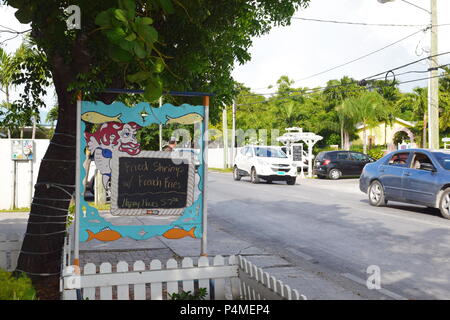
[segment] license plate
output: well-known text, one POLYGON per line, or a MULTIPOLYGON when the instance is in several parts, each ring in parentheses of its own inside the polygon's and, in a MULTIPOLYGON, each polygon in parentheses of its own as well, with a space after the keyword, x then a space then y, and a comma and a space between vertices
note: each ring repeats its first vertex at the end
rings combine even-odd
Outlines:
POLYGON ((278 171, 277 174, 280 175, 285 175, 285 172, 281 171, 278 171))

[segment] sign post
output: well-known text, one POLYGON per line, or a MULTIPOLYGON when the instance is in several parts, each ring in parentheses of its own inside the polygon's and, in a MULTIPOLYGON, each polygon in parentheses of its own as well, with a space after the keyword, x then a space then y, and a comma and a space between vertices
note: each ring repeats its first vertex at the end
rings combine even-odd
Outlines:
MULTIPOLYGON (((205 115, 203 121, 203 141, 202 145, 203 165, 203 172, 204 186, 206 186, 208 177, 208 151, 209 135, 208 131, 209 119, 209 96, 205 96, 203 99, 203 103, 205 110, 205 115)), ((206 257, 207 253, 207 195, 206 188, 204 188, 203 193, 203 213, 202 228, 203 234, 202 232, 201 247, 201 255, 206 257)))

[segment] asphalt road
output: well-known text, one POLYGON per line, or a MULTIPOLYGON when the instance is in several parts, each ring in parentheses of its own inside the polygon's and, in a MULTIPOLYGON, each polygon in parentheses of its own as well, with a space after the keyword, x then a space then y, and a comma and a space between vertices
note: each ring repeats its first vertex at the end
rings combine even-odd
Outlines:
POLYGON ((416 206, 392 202, 386 207, 373 207, 368 204, 367 196, 359 191, 357 179, 344 179, 336 181, 313 179, 298 179, 296 186, 289 186, 284 183, 265 184, 252 184, 245 177, 240 181, 233 181, 231 174, 210 172, 208 197, 209 221, 235 237, 249 242, 281 256, 292 264, 313 271, 317 271, 330 281, 334 281, 345 287, 357 283, 364 284, 370 275, 367 271, 368 266, 378 266, 381 272, 381 287, 399 298, 414 299, 450 299, 450 220, 442 219, 437 210, 416 206))

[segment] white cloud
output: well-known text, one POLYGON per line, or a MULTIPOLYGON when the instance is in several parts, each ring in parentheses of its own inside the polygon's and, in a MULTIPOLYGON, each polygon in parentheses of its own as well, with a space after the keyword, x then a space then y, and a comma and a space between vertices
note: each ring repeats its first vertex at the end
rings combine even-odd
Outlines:
MULTIPOLYGON (((298 80, 339 65, 367 54, 403 38, 422 28, 416 27, 386 27, 364 26, 292 20, 292 24, 287 27, 274 28, 268 35, 255 39, 251 50, 252 60, 243 66, 236 66, 233 75, 236 80, 260 92, 266 92, 265 88, 270 84, 274 85, 281 75, 288 75, 291 79, 298 80)), ((311 0, 309 7, 296 13, 296 17, 312 18, 326 20, 387 24, 403 24, 424 25, 429 24, 430 18, 429 14, 399 0, 382 5, 376 0, 311 0)), ((422 52, 422 47, 429 49, 429 35, 420 32, 415 35, 378 53, 327 73, 296 83, 295 86, 324 86, 327 80, 339 78, 345 75, 360 79, 407 63, 427 56, 427 52, 418 57, 415 51, 422 52)), ((450 34, 450 26, 440 26, 438 30, 438 52, 450 51, 450 44, 447 40, 450 34)), ((438 0, 438 24, 450 23, 450 1, 438 0)), ((427 69, 427 62, 423 62, 397 72, 427 69)), ((400 85, 401 90, 408 91, 416 85, 426 86, 426 81, 400 85)), ((400 81, 426 77, 427 74, 414 74, 399 77, 400 81)), ((412 0, 419 6, 429 9, 429 1, 412 0)), ((439 64, 450 63, 450 54, 439 58, 439 64)))

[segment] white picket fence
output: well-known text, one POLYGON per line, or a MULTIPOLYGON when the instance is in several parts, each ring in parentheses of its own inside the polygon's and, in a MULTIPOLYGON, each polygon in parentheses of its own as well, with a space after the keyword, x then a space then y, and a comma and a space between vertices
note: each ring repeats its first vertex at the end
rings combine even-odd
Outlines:
MULTIPOLYGON (((99 267, 91 263, 85 265, 80 276, 66 273, 71 260, 71 247, 70 238, 66 238, 62 260, 63 274, 61 281, 62 299, 67 300, 77 300, 76 288, 81 288, 82 299, 100 300, 169 300, 171 294, 189 291, 193 293, 199 288, 206 288, 207 295, 206 299, 222 300, 226 299, 239 300, 278 300, 282 299, 291 300, 300 300, 306 298, 295 290, 256 266, 242 256, 232 256, 225 258, 219 255, 211 259, 204 257, 200 257, 195 264, 193 258, 184 258, 180 264, 174 259, 169 259, 164 266, 159 260, 153 260, 147 267, 143 261, 136 261, 131 267, 126 261, 121 261, 114 267, 108 262, 102 263, 99 267)), ((11 271, 15 269, 22 244, 23 235, 15 234, 0 234, 0 268, 11 271)))
POLYGON ((16 268, 17 262, 18 257, 21 249, 22 243, 22 235, 14 233, 10 234, 6 234, 0 233, 0 268, 8 271, 12 271, 16 268))
POLYGON ((160 260, 152 260, 148 269, 143 261, 137 261, 130 267, 127 262, 122 261, 117 264, 114 269, 110 263, 103 263, 98 267, 91 263, 86 264, 80 276, 66 275, 62 278, 63 300, 76 300, 77 296, 75 288, 79 286, 83 299, 96 300, 169 300, 171 294, 189 291, 193 293, 199 288, 206 288, 207 295, 205 299, 223 300, 227 298, 235 300, 261 300, 265 299, 278 300, 282 299, 293 300, 300 300, 305 298, 299 293, 254 265, 241 256, 231 256, 227 259, 221 256, 217 256, 212 259, 212 265, 207 257, 200 257, 195 266, 192 258, 184 258, 180 266, 175 259, 169 259, 164 268, 160 260))

